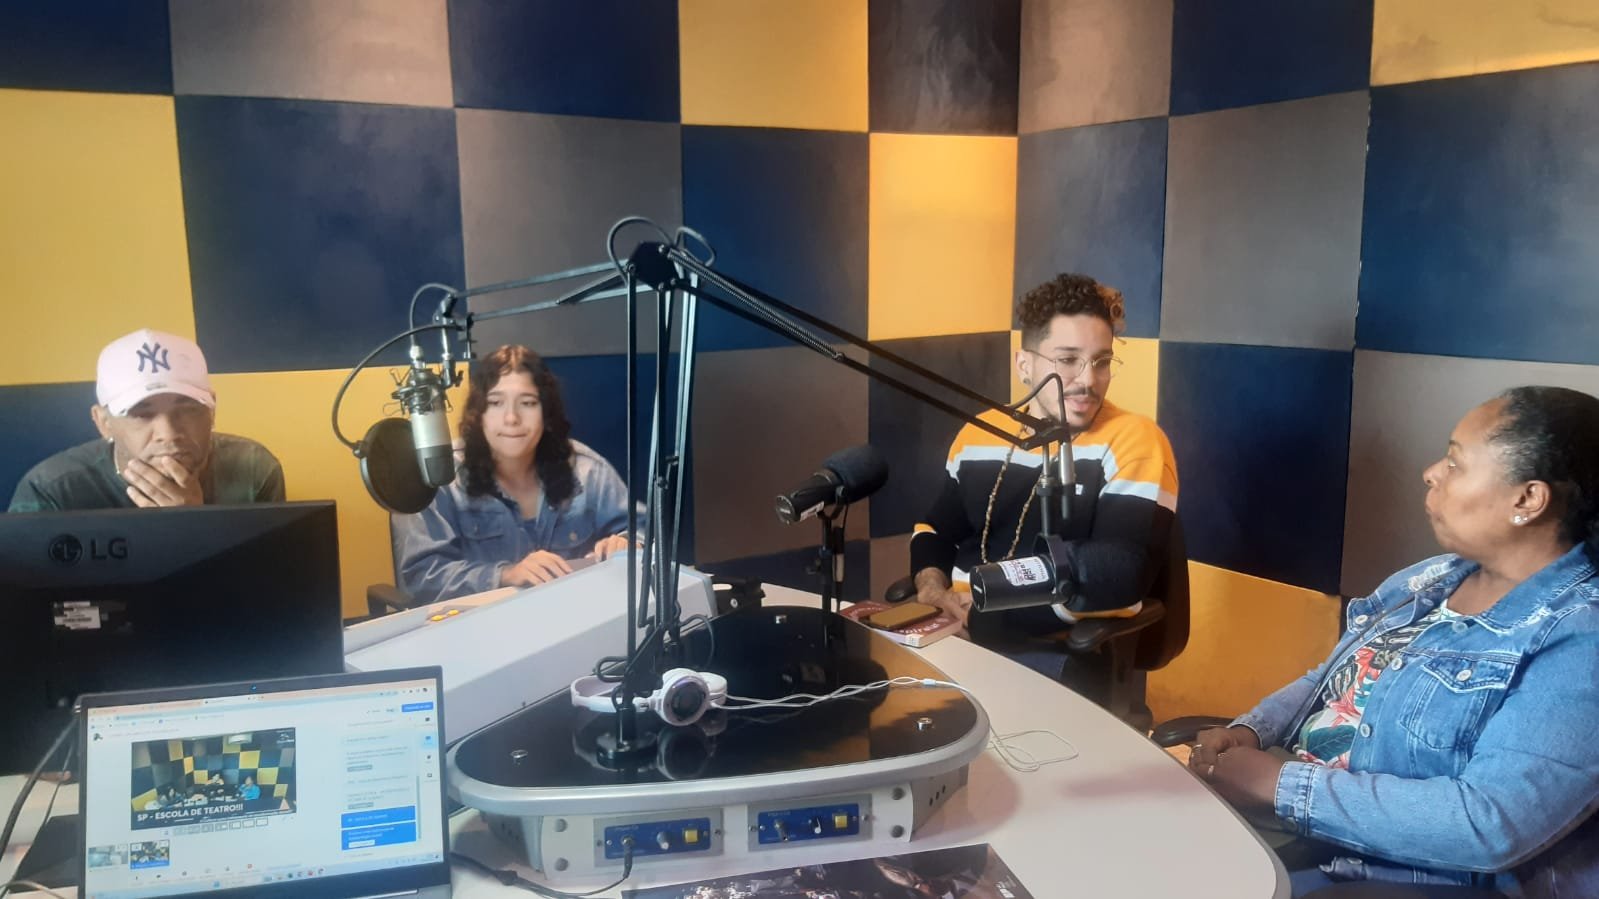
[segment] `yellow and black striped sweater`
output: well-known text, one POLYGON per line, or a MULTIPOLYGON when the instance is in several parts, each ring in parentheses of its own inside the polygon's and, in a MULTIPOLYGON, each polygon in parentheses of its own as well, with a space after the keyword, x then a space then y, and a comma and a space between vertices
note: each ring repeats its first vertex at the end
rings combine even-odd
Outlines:
MULTIPOLYGON (((1124 608, 1144 599, 1165 559, 1166 544, 1176 507, 1178 484, 1175 461, 1168 439, 1152 419, 1122 410, 1106 400, 1091 426, 1074 437, 1073 454, 1077 493, 1064 535, 1069 540, 1073 589, 1062 604, 1067 612, 1090 614, 1124 608)), ((1011 445, 970 424, 958 433, 949 451, 944 483, 922 522, 916 525, 911 544, 912 574, 932 566, 948 573, 955 567, 966 570, 982 562, 979 547, 989 498, 1004 467, 989 526, 987 560, 1004 560, 1022 522, 1016 556, 1032 555, 1039 528, 1038 502, 1035 498, 1022 521, 1022 511, 1035 487, 1043 461, 1042 452, 1014 449, 1008 467, 1003 464, 1011 445)), ((1020 426, 999 412, 987 412, 981 418, 1014 434, 1020 426)))

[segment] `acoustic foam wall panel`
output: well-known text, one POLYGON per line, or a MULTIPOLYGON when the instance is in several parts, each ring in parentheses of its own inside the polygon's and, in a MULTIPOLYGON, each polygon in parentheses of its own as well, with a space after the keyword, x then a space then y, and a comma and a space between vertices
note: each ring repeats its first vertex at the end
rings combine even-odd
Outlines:
POLYGON ((336 100, 448 107, 453 103, 445 0, 230 0, 221 4, 204 0, 172 0, 171 9, 173 82, 176 93, 336 100))
MULTIPOLYGON (((717 251, 716 269, 856 334, 864 334, 867 325, 868 137, 863 133, 687 126, 683 129, 684 223, 700 231, 717 251)), ((710 350, 790 346, 789 340, 714 308, 702 316, 700 348, 710 350)))
POLYGON ((1272 0, 1175 0, 1173 24, 1171 114, 1178 115, 1356 90, 1368 86, 1372 32, 1372 0, 1299 0, 1289 3, 1272 0))
MULTIPOLYGON (((477 285, 514 280, 609 260, 605 242, 611 226, 625 216, 645 215, 669 230, 682 223, 680 128, 677 124, 480 110, 460 110, 456 112, 467 283, 477 285)), ((625 299, 615 298, 532 315, 486 321, 475 329, 475 337, 486 347, 521 340, 524 334, 535 349, 549 356, 624 352, 626 346, 625 299)), ((600 276, 594 275, 557 284, 470 298, 473 311, 487 312, 552 298, 600 276)), ((654 349, 655 296, 641 293, 640 347, 654 349)), ((625 257, 640 239, 658 239, 639 227, 618 234, 618 252, 625 257)))
POLYGON ((1354 343, 1368 103, 1365 91, 1173 118, 1171 122, 1161 308, 1161 336, 1166 339, 1200 342, 1238 343, 1348 350, 1354 343))
POLYGON ((524 0, 512 3, 489 0, 449 0, 450 57, 456 106, 663 121, 679 120, 678 8, 676 0, 524 0))
POLYGON ((138 93, 171 94, 173 81, 167 0, 82 0, 73 3, 13 2, 0 7, 0 87, 138 93))
POLYGON ((1017 124, 1021 0, 988 0, 977 5, 960 0, 869 0, 870 42, 870 118, 872 131, 927 133, 1015 135, 1017 124))
POLYGON ((1599 319, 1595 315, 1595 289, 1599 276, 1599 118, 1592 114, 1599 91, 1599 62, 1374 89, 1366 186, 1357 344, 1362 348, 1411 353, 1583 363, 1599 362, 1599 319))
POLYGON ((1019 131, 1025 133, 1167 115, 1169 107, 1173 9, 1172 0, 1027 0, 1022 6, 1019 107, 1019 131))
POLYGON ((1342 502, 1347 468, 1352 353, 1305 349, 1184 343, 1161 341, 1159 421, 1173 444, 1181 484, 1179 506, 1185 523, 1190 559, 1267 579, 1329 593, 1337 591, 1343 530, 1342 502))
MULTIPOLYGON (((348 367, 388 337, 404 329, 410 296, 424 282, 462 283, 461 227, 454 111, 356 104, 189 96, 176 99, 197 335, 214 373, 348 367)), ((404 351, 396 347, 383 359, 403 362, 404 351)))
POLYGON ((1160 318, 1161 257, 1167 160, 1167 122, 1163 118, 1025 134, 1018 140, 1017 211, 1014 292, 1018 295, 1064 271, 1085 273, 1122 291, 1127 301, 1127 336, 1157 337, 1160 318))
POLYGON ((868 124, 867 6, 865 0, 786 0, 780 3, 751 3, 746 0, 679 0, 681 53, 682 121, 686 124, 866 131, 868 124))
POLYGON ((0 359, 0 383, 49 383, 93 379, 99 349, 110 340, 143 326, 188 335, 195 333, 172 98, 168 97, 0 90, 0 116, 6 138, 0 146, 0 288, 26 315, 17 332, 21 337, 0 359))

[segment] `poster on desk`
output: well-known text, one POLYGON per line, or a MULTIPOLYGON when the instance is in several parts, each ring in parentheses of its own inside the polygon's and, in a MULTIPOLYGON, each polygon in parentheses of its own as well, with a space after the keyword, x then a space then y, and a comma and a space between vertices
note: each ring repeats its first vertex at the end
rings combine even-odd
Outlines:
POLYGON ((796 866, 671 886, 624 891, 625 899, 1018 899, 1033 898, 988 844, 968 846, 816 865, 796 866))

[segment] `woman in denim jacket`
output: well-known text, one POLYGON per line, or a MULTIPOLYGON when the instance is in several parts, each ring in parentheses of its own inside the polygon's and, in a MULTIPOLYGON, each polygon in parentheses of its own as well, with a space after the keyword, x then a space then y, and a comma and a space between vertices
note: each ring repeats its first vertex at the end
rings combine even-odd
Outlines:
POLYGON ((571 559, 603 559, 627 546, 627 487, 614 468, 590 448, 572 439, 557 380, 539 356, 524 346, 503 346, 473 367, 460 427, 466 453, 456 482, 438 492, 432 504, 420 514, 393 516, 397 574, 403 588, 420 602, 431 602, 506 586, 526 586, 547 582, 571 571, 571 559))
POLYGON ((1294 873, 1295 895, 1330 882, 1359 879, 1479 885, 1526 897, 1599 897, 1599 816, 1590 816, 1599 800, 1599 540, 1599 399, 1559 387, 1518 387, 1469 412, 1455 429, 1444 457, 1425 470, 1426 509, 1439 544, 1450 552, 1390 576, 1371 596, 1349 603, 1347 631, 1325 663, 1269 697, 1230 726, 1202 731, 1190 760, 1194 770, 1243 811, 1270 814, 1289 832, 1330 844, 1329 862, 1294 873))

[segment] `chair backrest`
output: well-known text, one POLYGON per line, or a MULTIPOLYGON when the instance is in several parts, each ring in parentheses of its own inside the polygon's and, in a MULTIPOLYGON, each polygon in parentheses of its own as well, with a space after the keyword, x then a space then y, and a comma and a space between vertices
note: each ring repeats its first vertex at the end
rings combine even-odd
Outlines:
POLYGON ((1190 629, 1190 591, 1188 561, 1181 519, 1174 515, 1167 544, 1167 558, 1152 588, 1150 598, 1160 600, 1165 608, 1162 620, 1139 632, 1133 666, 1150 672, 1163 667, 1183 651, 1188 641, 1190 629))

